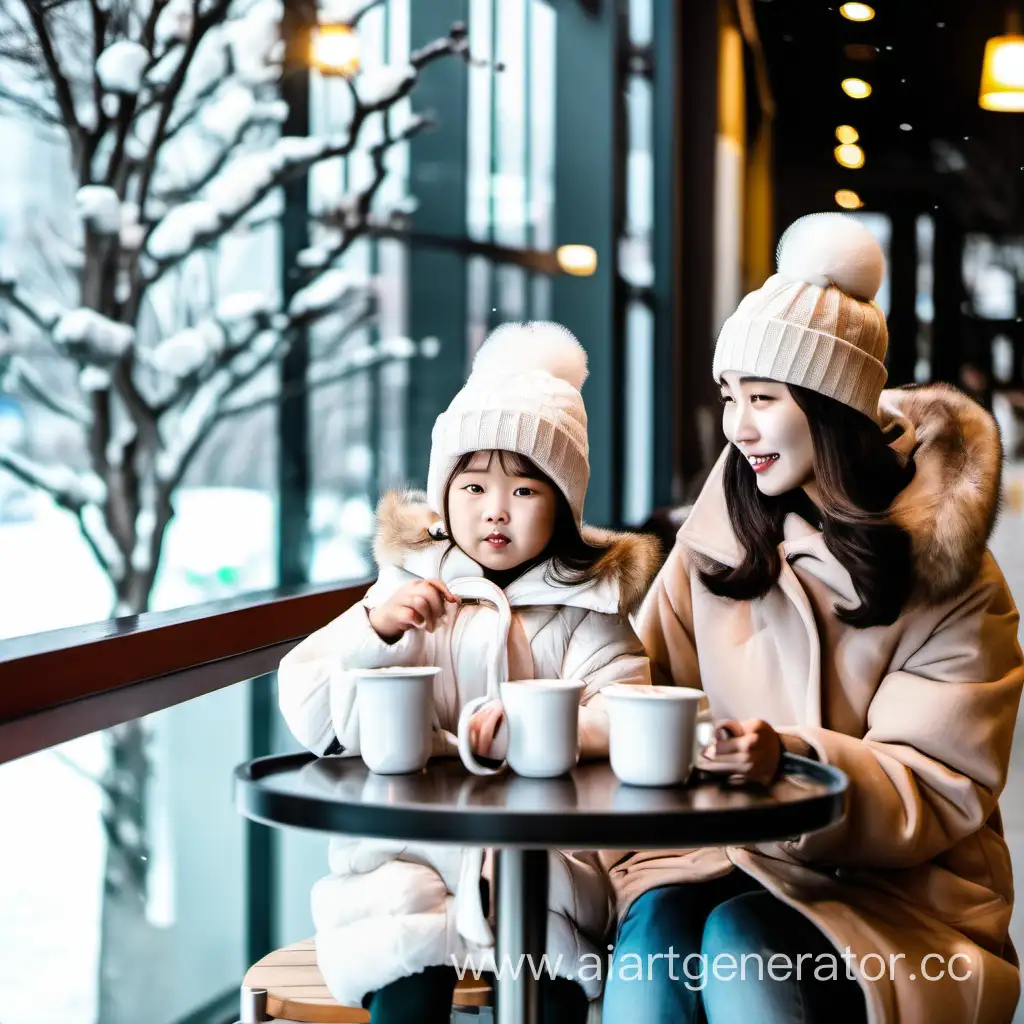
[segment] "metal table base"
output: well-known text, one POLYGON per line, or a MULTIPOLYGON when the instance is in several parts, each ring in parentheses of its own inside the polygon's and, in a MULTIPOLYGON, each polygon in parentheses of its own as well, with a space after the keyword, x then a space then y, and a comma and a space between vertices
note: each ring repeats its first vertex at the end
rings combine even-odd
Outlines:
POLYGON ((542 1024, 540 976, 549 968, 544 956, 547 936, 548 854, 545 850, 501 849, 496 850, 496 922, 497 926, 496 963, 498 970, 496 985, 495 1016, 496 1024, 542 1024))

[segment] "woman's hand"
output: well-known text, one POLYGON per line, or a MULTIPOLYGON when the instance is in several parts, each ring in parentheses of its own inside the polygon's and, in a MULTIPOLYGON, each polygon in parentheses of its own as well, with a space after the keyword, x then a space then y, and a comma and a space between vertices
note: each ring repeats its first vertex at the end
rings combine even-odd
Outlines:
POLYGON ((767 723, 759 719, 749 719, 743 721, 723 720, 716 723, 714 738, 702 755, 699 766, 702 770, 730 775, 750 782, 768 784, 775 778, 784 748, 780 735, 767 723))
POLYGON ((469 730, 469 739, 471 747, 474 753, 482 757, 495 757, 491 750, 497 730, 504 716, 503 707, 500 701, 494 700, 480 708, 470 719, 469 730))
POLYGON ((370 624, 381 639, 387 643, 395 643, 410 629, 422 629, 432 633, 444 616, 446 603, 459 604, 461 600, 451 592, 441 579, 414 580, 402 587, 386 601, 368 613, 370 624))

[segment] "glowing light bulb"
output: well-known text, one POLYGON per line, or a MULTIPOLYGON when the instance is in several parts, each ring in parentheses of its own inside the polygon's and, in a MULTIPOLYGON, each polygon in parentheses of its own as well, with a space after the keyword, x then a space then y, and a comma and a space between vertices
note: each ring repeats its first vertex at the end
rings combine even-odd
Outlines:
POLYGON ((875 10, 867 4, 856 2, 847 2, 842 5, 839 10, 843 17, 855 22, 864 22, 872 20, 875 16, 875 10))
POLYGON ((869 97, 872 92, 872 88, 869 83, 859 78, 848 78, 843 80, 841 84, 845 93, 852 98, 857 99, 863 99, 869 97))
POLYGON ((324 75, 353 76, 360 68, 360 45, 358 37, 351 26, 340 24, 319 26, 314 30, 311 47, 311 64, 324 75))
POLYGON ((595 249, 587 245, 572 244, 560 246, 556 252, 556 259, 561 269, 568 274, 575 276, 589 276, 596 272, 598 257, 595 249))
POLYGON ((860 146, 852 144, 845 144, 836 147, 834 151, 835 157, 839 164, 849 169, 857 169, 863 167, 865 160, 865 155, 863 150, 860 146))

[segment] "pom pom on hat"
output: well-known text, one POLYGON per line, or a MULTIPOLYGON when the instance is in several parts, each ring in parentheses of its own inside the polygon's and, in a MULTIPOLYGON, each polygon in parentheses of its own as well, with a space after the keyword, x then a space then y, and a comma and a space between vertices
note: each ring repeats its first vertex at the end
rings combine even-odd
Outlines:
POLYGON ((507 323, 495 329, 480 347, 473 361, 472 375, 506 375, 537 370, 546 372, 566 382, 579 392, 588 374, 586 351, 568 328, 553 322, 533 321, 522 323, 507 323))
POLYGON ((717 383, 726 371, 741 372, 807 388, 848 406, 879 422, 878 400, 887 377, 885 364, 888 336, 884 313, 874 300, 885 273, 885 259, 881 246, 860 220, 834 212, 808 215, 798 220, 785 231, 779 244, 777 273, 743 299, 734 314, 726 320, 719 335, 712 364, 712 374, 717 383))
POLYGON ((854 218, 837 213, 821 213, 802 217, 791 225, 780 240, 777 257, 778 273, 785 278, 823 287, 833 284, 848 295, 863 301, 873 300, 885 275, 885 258, 881 246, 868 229, 854 218))

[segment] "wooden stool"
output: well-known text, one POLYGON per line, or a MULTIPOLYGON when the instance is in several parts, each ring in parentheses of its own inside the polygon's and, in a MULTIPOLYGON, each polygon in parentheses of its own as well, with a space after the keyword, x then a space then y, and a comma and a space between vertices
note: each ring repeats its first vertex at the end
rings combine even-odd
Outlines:
MULTIPOLYGON (((313 1024, 370 1024, 370 1015, 366 1009, 342 1006, 335 1001, 326 987, 316 961, 315 941, 308 939, 271 952, 248 970, 242 983, 243 1005, 241 1024, 252 1024, 276 1018, 313 1024)), ((454 1005, 458 1007, 482 1007, 490 1004, 490 986, 486 980, 476 980, 470 976, 458 982, 454 994, 454 1005)))

